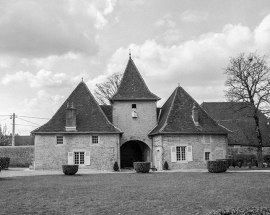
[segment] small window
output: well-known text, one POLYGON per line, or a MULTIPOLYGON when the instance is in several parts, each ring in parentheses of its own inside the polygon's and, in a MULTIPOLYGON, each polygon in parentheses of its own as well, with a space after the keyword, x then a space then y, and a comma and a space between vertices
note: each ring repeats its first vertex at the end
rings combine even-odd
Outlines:
POLYGON ((74 152, 74 163, 77 164, 84 164, 84 154, 86 153, 82 152, 74 152))
POLYGON ((176 149, 176 155, 177 161, 185 161, 186 159, 186 147, 184 146, 177 146, 176 149))
POLYGON ((98 136, 92 136, 92 144, 98 144, 98 138, 99 140, 98 136))
POLYGON ((210 152, 205 152, 205 159, 206 161, 210 160, 210 152))
POLYGON ((136 104, 132 104, 132 109, 136 108, 136 104))
POLYGON ((56 136, 56 140, 57 144, 63 144, 63 136, 56 136))

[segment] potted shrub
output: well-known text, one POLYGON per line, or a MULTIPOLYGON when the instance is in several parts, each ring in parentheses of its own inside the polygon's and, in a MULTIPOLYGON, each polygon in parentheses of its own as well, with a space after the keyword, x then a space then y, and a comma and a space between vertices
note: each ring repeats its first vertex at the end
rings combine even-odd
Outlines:
POLYGON ((114 171, 119 171, 119 167, 117 162, 115 162, 113 167, 114 171))
POLYGON ((63 173, 66 175, 75 175, 77 173, 79 165, 62 165, 63 173))
POLYGON ((214 161, 207 161, 207 168, 210 173, 221 173, 226 172, 228 164, 227 162, 229 161, 226 160, 218 160, 214 161))
POLYGON ((133 164, 134 168, 137 173, 149 173, 150 167, 150 162, 134 162, 133 164))
POLYGON ((169 165, 168 165, 167 161, 165 161, 164 166, 164 170, 168 170, 169 169, 169 165))

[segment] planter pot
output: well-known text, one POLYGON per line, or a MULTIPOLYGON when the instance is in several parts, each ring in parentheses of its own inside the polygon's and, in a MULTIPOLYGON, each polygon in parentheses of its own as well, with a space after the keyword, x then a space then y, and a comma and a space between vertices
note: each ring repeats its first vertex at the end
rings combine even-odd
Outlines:
POLYGON ((149 173, 150 167, 150 162, 134 162, 133 164, 134 168, 137 173, 149 173))
POLYGON ((66 175, 75 175, 77 173, 79 165, 62 165, 63 173, 66 175))

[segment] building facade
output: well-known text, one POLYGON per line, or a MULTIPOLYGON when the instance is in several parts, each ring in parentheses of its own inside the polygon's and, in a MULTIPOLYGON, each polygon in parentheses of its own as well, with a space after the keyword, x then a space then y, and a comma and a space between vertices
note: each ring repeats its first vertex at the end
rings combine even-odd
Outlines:
POLYGON ((147 161, 159 170, 163 169, 164 162, 167 161, 170 169, 189 168, 205 168, 207 160, 221 159, 226 157, 228 148, 227 139, 228 130, 212 119, 182 87, 177 87, 161 108, 157 108, 157 102, 161 99, 150 91, 130 56, 119 87, 111 100, 111 105, 99 105, 83 81, 79 84, 51 119, 46 124, 31 132, 35 137, 35 169, 60 169, 62 164, 78 164, 82 168, 89 168, 107 170, 112 170, 115 161, 123 168, 132 168, 135 161, 147 161))

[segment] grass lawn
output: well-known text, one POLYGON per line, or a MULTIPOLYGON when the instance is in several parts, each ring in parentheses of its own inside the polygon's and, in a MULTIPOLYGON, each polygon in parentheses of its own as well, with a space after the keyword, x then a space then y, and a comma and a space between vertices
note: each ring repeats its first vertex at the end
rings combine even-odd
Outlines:
POLYGON ((104 174, 67 176, 63 175, 45 176, 16 177, 10 178, 0 178, 0 214, 111 214, 189 214, 203 214, 221 208, 227 209, 233 207, 270 206, 270 182, 269 184, 270 173, 221 173, 217 174, 205 173, 155 173, 145 174, 104 174))

